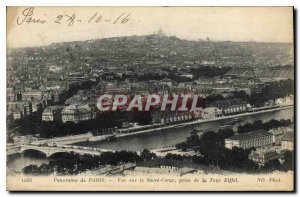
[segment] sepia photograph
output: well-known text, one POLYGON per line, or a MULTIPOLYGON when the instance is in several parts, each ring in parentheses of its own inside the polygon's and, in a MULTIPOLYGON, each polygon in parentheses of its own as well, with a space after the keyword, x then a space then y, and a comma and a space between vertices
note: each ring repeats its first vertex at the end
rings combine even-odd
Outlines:
POLYGON ((295 102, 294 7, 85 7, 7 6, 6 14, 6 190, 11 191, 290 191, 295 191, 295 102))

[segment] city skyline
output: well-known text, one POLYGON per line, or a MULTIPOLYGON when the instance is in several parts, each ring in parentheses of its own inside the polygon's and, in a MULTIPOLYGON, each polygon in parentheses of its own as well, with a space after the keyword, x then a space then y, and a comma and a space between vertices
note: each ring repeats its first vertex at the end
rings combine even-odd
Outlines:
POLYGON ((256 42, 293 43, 293 26, 291 18, 293 18, 292 7, 274 7, 270 8, 244 7, 240 9, 216 7, 189 7, 188 10, 176 7, 155 7, 153 10, 145 7, 109 7, 106 9, 87 7, 84 11, 74 7, 59 7, 49 13, 49 7, 35 7, 31 18, 47 20, 45 24, 32 23, 28 24, 17 25, 17 20, 21 21, 23 16, 22 13, 27 7, 22 7, 18 9, 9 8, 7 18, 7 28, 9 33, 7 37, 7 48, 16 48, 42 46, 47 46, 54 43, 79 41, 136 35, 140 36, 153 34, 161 28, 167 36, 175 36, 181 39, 192 40, 205 40, 208 38, 213 41, 256 42), (70 18, 75 12, 75 23, 69 26, 70 18), (61 24, 55 23, 57 16, 62 15, 61 24), (101 15, 102 22, 98 22, 101 15), (124 24, 122 19, 126 19, 124 24), (77 24, 76 20, 81 20, 77 24), (112 21, 107 23, 108 19, 112 21))

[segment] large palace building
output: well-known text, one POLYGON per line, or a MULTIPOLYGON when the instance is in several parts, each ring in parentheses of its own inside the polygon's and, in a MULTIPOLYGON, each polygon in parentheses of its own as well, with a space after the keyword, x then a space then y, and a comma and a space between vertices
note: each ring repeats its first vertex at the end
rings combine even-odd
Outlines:
POLYGON ((231 149, 235 146, 239 148, 247 149, 249 148, 256 147, 260 147, 270 145, 273 143, 273 135, 270 133, 264 130, 260 130, 251 132, 247 133, 243 133, 238 135, 235 135, 229 138, 225 139, 225 147, 229 149, 231 149))
POLYGON ((68 121, 78 123, 79 121, 88 120, 92 119, 92 114, 91 109, 87 104, 85 105, 80 105, 82 106, 75 105, 71 105, 64 108, 61 113, 62 117, 62 122, 64 123, 68 121))

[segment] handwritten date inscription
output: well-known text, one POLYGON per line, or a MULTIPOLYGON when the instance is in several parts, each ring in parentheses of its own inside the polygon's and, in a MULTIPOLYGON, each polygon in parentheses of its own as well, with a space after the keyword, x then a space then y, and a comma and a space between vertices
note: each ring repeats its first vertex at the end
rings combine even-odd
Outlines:
POLYGON ((53 20, 47 19, 47 14, 45 13, 43 18, 39 18, 35 16, 34 9, 34 7, 28 7, 22 11, 21 15, 17 17, 17 25, 32 24, 38 24, 42 25, 48 22, 52 22, 61 25, 73 26, 75 24, 86 23, 97 24, 102 22, 102 23, 121 24, 126 24, 129 20, 130 22, 130 17, 131 13, 121 13, 120 15, 112 17, 105 17, 101 14, 97 12, 94 13, 90 16, 85 18, 81 18, 74 13, 68 14, 63 14, 57 15, 53 20))

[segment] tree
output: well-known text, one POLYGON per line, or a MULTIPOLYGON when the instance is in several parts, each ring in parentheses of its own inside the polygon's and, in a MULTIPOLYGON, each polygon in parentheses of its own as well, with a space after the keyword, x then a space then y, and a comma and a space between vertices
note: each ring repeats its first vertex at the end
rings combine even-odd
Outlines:
POLYGON ((181 142, 183 143, 179 143, 174 146, 178 149, 181 149, 183 151, 187 151, 187 150, 189 147, 186 142, 181 142))
POLYGON ((242 90, 243 91, 237 91, 233 92, 233 98, 238 98, 242 100, 247 101, 249 100, 249 96, 250 95, 246 94, 246 92, 242 90))
POLYGON ((212 131, 208 131, 204 133, 203 134, 200 139, 200 143, 204 142, 208 142, 212 144, 218 144, 223 145, 224 143, 224 139, 217 133, 212 131))
POLYGON ((155 153, 151 153, 148 149, 144 149, 141 153, 140 157, 141 155, 141 158, 145 161, 155 159, 157 157, 155 153))
POLYGON ((190 134, 192 135, 196 135, 200 132, 201 132, 202 134, 203 130, 198 131, 200 130, 195 129, 193 130, 192 130, 190 134))
POLYGON ((183 155, 169 153, 165 156, 165 159, 177 160, 181 161, 187 159, 188 159, 188 157, 183 155))
POLYGON ((189 148, 193 148, 199 146, 200 141, 199 141, 200 139, 198 134, 194 132, 188 137, 187 136, 186 143, 189 148))
POLYGON ((230 128, 227 128, 223 129, 219 129, 218 134, 224 139, 228 138, 234 135, 234 131, 230 128))
POLYGON ((36 165, 30 165, 25 167, 24 167, 22 171, 23 171, 24 174, 40 174, 40 171, 38 166, 36 165))
POLYGON ((273 159, 275 160, 271 160, 265 163, 263 167, 264 170, 269 171, 279 170, 281 167, 280 163, 278 159, 273 159))
POLYGON ((294 170, 294 151, 285 150, 282 155, 283 155, 283 159, 284 161, 282 165, 282 170, 286 171, 290 170, 294 170))
POLYGON ((197 152, 202 155, 195 155, 191 157, 183 157, 179 155, 167 154, 165 158, 167 159, 182 160, 187 159, 194 163, 206 165, 212 165, 220 167, 222 169, 235 171, 242 172, 255 172, 259 169, 258 165, 248 158, 249 154, 251 153, 251 149, 247 149, 245 150, 241 148, 233 147, 232 150, 225 148, 224 143, 224 139, 233 135, 234 134, 232 129, 223 129, 218 131, 218 133, 212 131, 208 131, 204 133, 201 137, 198 136, 196 131, 192 131, 190 135, 185 142, 180 143, 176 144, 176 148, 186 150, 189 148, 193 148, 197 152))

